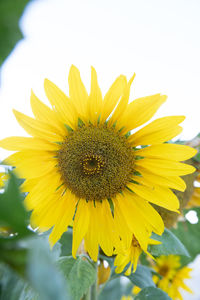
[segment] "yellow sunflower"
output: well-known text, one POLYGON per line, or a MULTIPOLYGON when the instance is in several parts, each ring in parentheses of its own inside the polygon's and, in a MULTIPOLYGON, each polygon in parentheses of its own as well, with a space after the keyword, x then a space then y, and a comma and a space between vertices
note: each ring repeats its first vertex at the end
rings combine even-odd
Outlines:
MULTIPOLYGON (((143 250, 148 255, 153 259, 154 259, 150 253, 148 253, 147 249, 142 249, 142 248, 137 240, 133 234, 131 243, 128 248, 126 248, 122 240, 122 248, 120 249, 116 249, 115 252, 117 254, 114 262, 114 266, 116 266, 115 272, 120 274, 129 263, 131 264, 129 266, 125 273, 126 276, 130 275, 132 271, 135 272, 137 267, 138 261, 139 258, 143 250)), ((155 240, 149 239, 148 244, 150 245, 154 245, 162 243, 160 242, 155 240)))
POLYGON ((180 288, 184 289, 190 293, 192 293, 191 289, 186 285, 185 286, 184 280, 190 278, 191 278, 189 274, 192 270, 192 269, 186 266, 182 268, 181 267, 180 261, 180 257, 175 255, 164 256, 164 255, 156 259, 156 262, 153 267, 156 272, 162 276, 162 278, 160 278, 156 275, 153 276, 153 279, 157 286, 164 291, 174 300, 183 300, 183 299, 180 293, 180 288))
POLYGON ((182 289, 192 294, 193 292, 184 282, 185 279, 190 279, 191 277, 190 273, 192 270, 192 269, 186 266, 179 270, 177 272, 172 281, 171 285, 168 290, 168 293, 171 298, 174 299, 180 300, 184 300, 180 292, 180 289, 182 289))
POLYGON ((29 193, 25 200, 26 207, 32 211, 31 224, 43 231, 53 228, 50 237, 50 243, 54 246, 73 219, 73 238, 72 253, 75 258, 79 244, 84 239, 87 252, 96 262, 99 245, 108 257, 113 254, 113 247, 117 247, 120 242, 119 235, 125 242, 129 237, 124 229, 128 228, 134 235, 143 249, 147 248, 148 241, 152 231, 158 234, 162 234, 164 226, 161 218, 151 205, 153 203, 173 211, 178 211, 179 203, 170 188, 181 190, 185 190, 185 183, 179 176, 194 172, 193 166, 178 162, 192 157, 196 152, 191 147, 164 143, 180 133, 182 129, 178 124, 184 120, 184 116, 173 116, 157 119, 136 132, 136 128, 149 121, 161 105, 166 100, 166 96, 158 94, 151 96, 140 98, 128 103, 130 90, 134 76, 127 82, 126 77, 122 75, 117 78, 103 98, 98 84, 96 72, 92 67, 91 74, 91 88, 89 96, 82 82, 78 69, 72 65, 69 74, 69 97, 64 94, 55 84, 46 79, 44 83, 45 91, 51 105, 51 108, 42 103, 32 92, 31 97, 31 106, 35 119, 14 110, 14 114, 19 123, 32 137, 11 137, 0 141, 0 146, 9 150, 18 151, 7 158, 5 162, 14 166, 17 174, 27 180, 23 183, 22 190, 29 193), (143 144, 148 147, 142 148, 143 144))

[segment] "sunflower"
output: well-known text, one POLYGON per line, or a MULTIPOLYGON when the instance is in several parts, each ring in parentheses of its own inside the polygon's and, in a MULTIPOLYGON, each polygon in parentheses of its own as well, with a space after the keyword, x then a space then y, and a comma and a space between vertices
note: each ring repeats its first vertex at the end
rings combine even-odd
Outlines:
POLYGON ((160 278, 156 276, 154 276, 154 281, 159 285, 157 286, 165 291, 166 291, 168 286, 169 281, 173 279, 176 273, 178 268, 181 266, 180 263, 180 257, 178 256, 173 255, 165 256, 163 255, 156 259, 156 263, 153 267, 156 272, 162 276, 161 280, 160 278))
MULTIPOLYGON (((143 250, 147 255, 153 259, 154 259, 151 254, 146 250, 148 249, 142 249, 142 248, 137 240, 133 234, 131 243, 128 248, 125 248, 122 240, 122 247, 121 249, 117 249, 115 250, 116 254, 117 254, 114 262, 114 266, 116 266, 115 272, 117 273, 121 273, 128 264, 130 264, 129 265, 125 273, 125 275, 129 276, 133 270, 133 272, 135 272, 137 267, 138 261, 139 258, 143 250)), ((156 245, 162 243, 160 242, 155 240, 149 239, 148 244, 151 245, 156 245)))
POLYGON ((185 183, 179 176, 194 172, 193 166, 178 162, 188 159, 196 153, 191 147, 164 143, 181 132, 182 128, 178 124, 184 120, 184 116, 173 116, 157 119, 137 131, 138 127, 149 121, 158 109, 165 101, 166 97, 159 94, 137 99, 128 104, 129 95, 134 76, 127 82, 126 77, 122 75, 117 78, 103 98, 98 84, 96 71, 92 67, 91 74, 91 88, 89 96, 84 86, 77 68, 72 66, 69 73, 69 97, 64 94, 55 84, 46 79, 44 83, 45 91, 52 108, 42 103, 32 91, 31 98, 31 106, 35 119, 14 110, 14 114, 19 123, 31 137, 12 137, 1 140, 0 144, 3 148, 17 152, 8 157, 5 162, 14 166, 17 174, 21 177, 26 179, 22 186, 22 191, 28 192, 25 202, 26 207, 32 211, 31 224, 40 230, 45 231, 51 228, 50 241, 52 246, 58 241, 73 219, 73 236, 72 253, 75 258, 80 243, 84 239, 86 249, 93 260, 97 260, 99 245, 108 257, 113 254, 113 248, 118 247, 121 238, 125 243, 130 243, 130 235, 126 233, 126 227, 132 232, 143 249, 147 248, 149 237, 153 231, 161 236, 164 229, 163 221, 159 215, 149 203, 153 203, 173 211, 178 211, 179 203, 170 188, 181 190, 185 190, 185 183))
POLYGON ((154 269, 162 278, 161 278, 156 275, 153 276, 153 279, 157 286, 164 291, 174 300, 183 300, 183 299, 180 293, 180 287, 190 293, 192 293, 192 291, 184 282, 185 279, 191 278, 190 274, 189 274, 192 270, 192 269, 186 266, 181 268, 180 260, 180 256, 172 255, 166 256, 163 255, 156 259, 156 262, 153 267, 154 269))

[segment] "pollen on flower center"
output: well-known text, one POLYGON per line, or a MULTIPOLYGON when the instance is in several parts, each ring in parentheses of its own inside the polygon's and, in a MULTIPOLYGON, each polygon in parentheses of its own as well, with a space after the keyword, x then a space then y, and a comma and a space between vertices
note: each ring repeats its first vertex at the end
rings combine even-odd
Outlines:
POLYGON ((88 126, 83 126, 72 132, 67 136, 58 152, 58 167, 64 183, 77 197, 89 200, 95 200, 100 201, 107 198, 111 198, 122 191, 130 180, 133 172, 134 160, 134 154, 132 149, 125 139, 112 129, 105 126, 96 126, 90 125, 88 126))
POLYGON ((92 175, 96 173, 99 173, 103 167, 104 166, 104 162, 101 156, 100 155, 92 154, 86 154, 86 155, 81 162, 81 164, 83 168, 84 173, 87 175, 92 175))

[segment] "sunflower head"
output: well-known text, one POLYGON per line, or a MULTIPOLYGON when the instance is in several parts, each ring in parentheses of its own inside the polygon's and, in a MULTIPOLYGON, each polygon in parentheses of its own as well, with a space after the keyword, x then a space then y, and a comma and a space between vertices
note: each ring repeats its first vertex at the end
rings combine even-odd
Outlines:
POLYGON ((179 300, 177 299, 184 300, 183 299, 180 292, 180 288, 184 289, 185 290, 190 293, 192 293, 191 289, 184 283, 184 280, 190 278, 190 273, 193 269, 186 267, 188 266, 182 267, 181 268, 180 258, 179 256, 173 255, 165 256, 163 255, 156 259, 156 260, 153 267, 158 274, 162 276, 160 278, 154 274, 153 279, 157 286, 166 292, 172 299, 177 300, 179 300))
POLYGON ((83 125, 75 131, 72 131, 66 138, 58 152, 58 167, 65 185, 79 198, 83 198, 87 200, 101 201, 105 199, 113 198, 124 189, 130 180, 134 170, 134 155, 131 147, 127 142, 126 137, 119 135, 114 129, 107 126, 83 125))
POLYGON ((180 162, 192 157, 195 153, 193 149, 187 146, 164 143, 179 134, 182 129, 178 124, 184 120, 183 116, 163 117, 140 127, 151 119, 158 109, 166 100, 166 96, 158 94, 137 99, 129 103, 130 88, 135 75, 127 82, 125 75, 119 75, 103 98, 99 86, 95 69, 91 68, 91 87, 89 95, 82 81, 78 69, 72 65, 69 74, 69 97, 64 94, 55 84, 46 79, 44 85, 45 91, 50 103, 50 107, 42 103, 32 91, 31 96, 31 105, 34 119, 14 110, 15 115, 20 125, 26 130, 30 137, 10 137, 0 141, 0 147, 17 152, 7 158, 4 162, 14 166, 17 174, 21 177, 26 179, 20 189, 28 193, 25 202, 26 207, 32 211, 31 224, 38 227, 40 231, 51 229, 50 240, 51 245, 55 244, 66 230, 73 220, 73 238, 72 253, 75 258, 80 243, 84 240, 85 248, 93 260, 97 260, 99 245, 107 256, 113 255, 114 249, 120 249, 122 243, 136 253, 138 258, 142 250, 146 251, 152 232, 161 235, 164 229, 164 225, 161 217, 151 205, 152 203, 178 213, 179 203, 171 188, 183 191, 185 187, 184 181, 179 177, 194 172, 194 167, 180 162), (138 244, 131 243, 133 235, 138 244))

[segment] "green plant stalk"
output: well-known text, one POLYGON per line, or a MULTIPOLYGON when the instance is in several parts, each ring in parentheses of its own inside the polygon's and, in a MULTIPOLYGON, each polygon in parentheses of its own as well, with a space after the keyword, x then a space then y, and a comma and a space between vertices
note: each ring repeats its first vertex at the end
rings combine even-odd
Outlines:
POLYGON ((92 300, 90 296, 91 288, 89 288, 87 292, 83 297, 82 299, 85 300, 92 300))
POLYGON ((95 268, 96 274, 96 276, 95 281, 91 287, 91 295, 90 293, 91 297, 91 300, 96 300, 98 299, 97 294, 98 283, 97 285, 98 281, 98 260, 97 258, 97 262, 93 262, 95 268))

